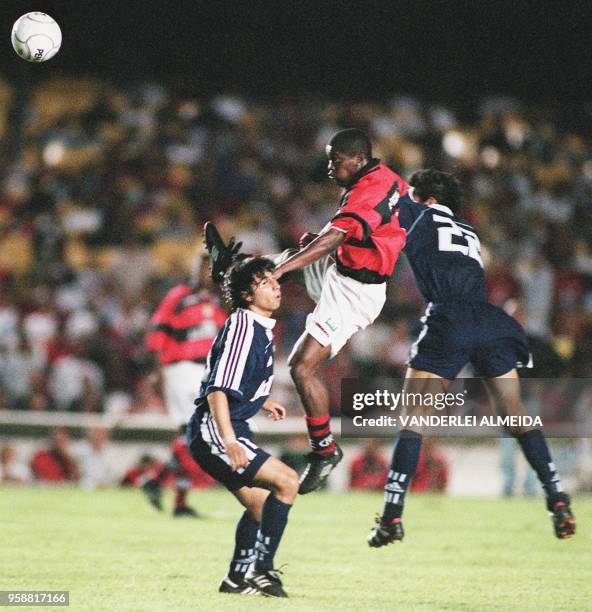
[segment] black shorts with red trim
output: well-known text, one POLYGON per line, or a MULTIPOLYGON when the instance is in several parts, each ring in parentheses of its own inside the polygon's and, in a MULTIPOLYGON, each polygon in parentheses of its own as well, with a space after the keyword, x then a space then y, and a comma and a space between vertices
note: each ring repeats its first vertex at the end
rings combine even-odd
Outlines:
POLYGON ((233 492, 243 487, 250 487, 255 486, 254 481, 256 475, 260 468, 271 455, 256 445, 252 439, 252 433, 246 421, 233 421, 232 424, 239 444, 243 447, 249 460, 249 466, 233 471, 230 465, 230 461, 225 451, 222 440, 213 418, 210 412, 199 412, 195 411, 189 422, 187 432, 187 444, 193 458, 204 471, 226 487, 229 491, 233 492))

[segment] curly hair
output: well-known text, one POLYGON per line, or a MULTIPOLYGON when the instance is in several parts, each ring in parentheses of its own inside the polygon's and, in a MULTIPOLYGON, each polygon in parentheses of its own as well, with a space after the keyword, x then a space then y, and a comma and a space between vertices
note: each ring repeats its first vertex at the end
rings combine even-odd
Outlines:
POLYGON ((248 307, 246 296, 251 294, 253 289, 253 283, 263 278, 266 272, 272 272, 276 266, 272 260, 264 257, 258 257, 248 256, 234 263, 229 270, 225 274, 223 282, 223 294, 225 299, 229 304, 233 310, 243 307, 248 307))
POLYGON ((415 193, 422 203, 432 197, 440 204, 446 206, 451 209, 454 214, 458 214, 462 208, 462 198, 460 182, 451 174, 433 169, 424 169, 414 173, 410 178, 409 183, 414 189, 415 193))

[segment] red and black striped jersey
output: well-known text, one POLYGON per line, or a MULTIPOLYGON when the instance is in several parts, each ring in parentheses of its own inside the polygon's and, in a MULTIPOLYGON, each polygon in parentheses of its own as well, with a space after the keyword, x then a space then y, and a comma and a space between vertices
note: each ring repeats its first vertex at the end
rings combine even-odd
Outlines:
POLYGON ((151 327, 147 337, 147 346, 149 350, 156 352, 162 365, 183 361, 205 362, 214 339, 226 320, 227 314, 213 299, 212 295, 204 290, 194 290, 189 284, 181 284, 171 289, 160 304, 151 319, 151 327))
POLYGON ((346 238, 336 250, 336 265, 340 273, 365 283, 373 284, 386 282, 392 274, 399 255, 405 245, 406 231, 400 227, 395 211, 398 198, 408 192, 408 182, 374 158, 356 176, 341 198, 340 207, 328 226, 338 229, 346 234, 346 238))

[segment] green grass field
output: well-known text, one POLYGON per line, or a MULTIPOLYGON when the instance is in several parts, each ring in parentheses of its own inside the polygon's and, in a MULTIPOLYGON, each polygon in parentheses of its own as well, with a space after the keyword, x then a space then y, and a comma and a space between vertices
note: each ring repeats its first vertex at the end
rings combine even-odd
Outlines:
POLYGON ((2 565, 0 590, 29 589, 69 590, 71 610, 180 610, 399 610, 502 610, 592 610, 592 499, 576 499, 574 506, 579 532, 571 541, 556 540, 541 500, 487 500, 410 496, 405 516, 406 539, 403 543, 372 551, 364 541, 375 512, 381 508, 381 494, 314 494, 298 499, 276 562, 286 565, 284 579, 290 600, 275 600, 219 595, 215 589, 223 576, 232 547, 234 526, 240 513, 239 505, 222 490, 192 493, 191 502, 208 515, 204 520, 178 519, 151 510, 138 491, 116 490, 89 492, 66 489, 33 489, 1 488, 0 519, 2 527, 2 565))

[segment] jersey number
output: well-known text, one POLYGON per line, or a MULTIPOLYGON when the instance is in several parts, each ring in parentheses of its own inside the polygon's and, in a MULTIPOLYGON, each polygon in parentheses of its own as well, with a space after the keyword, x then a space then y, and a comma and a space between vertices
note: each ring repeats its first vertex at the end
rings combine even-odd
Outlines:
POLYGON ((459 252, 476 260, 483 269, 483 264, 480 249, 480 243, 478 238, 475 233, 460 226, 449 217, 433 214, 433 220, 439 224, 438 231, 438 247, 440 252, 459 252), (457 237, 455 242, 453 242, 453 237, 457 237))

